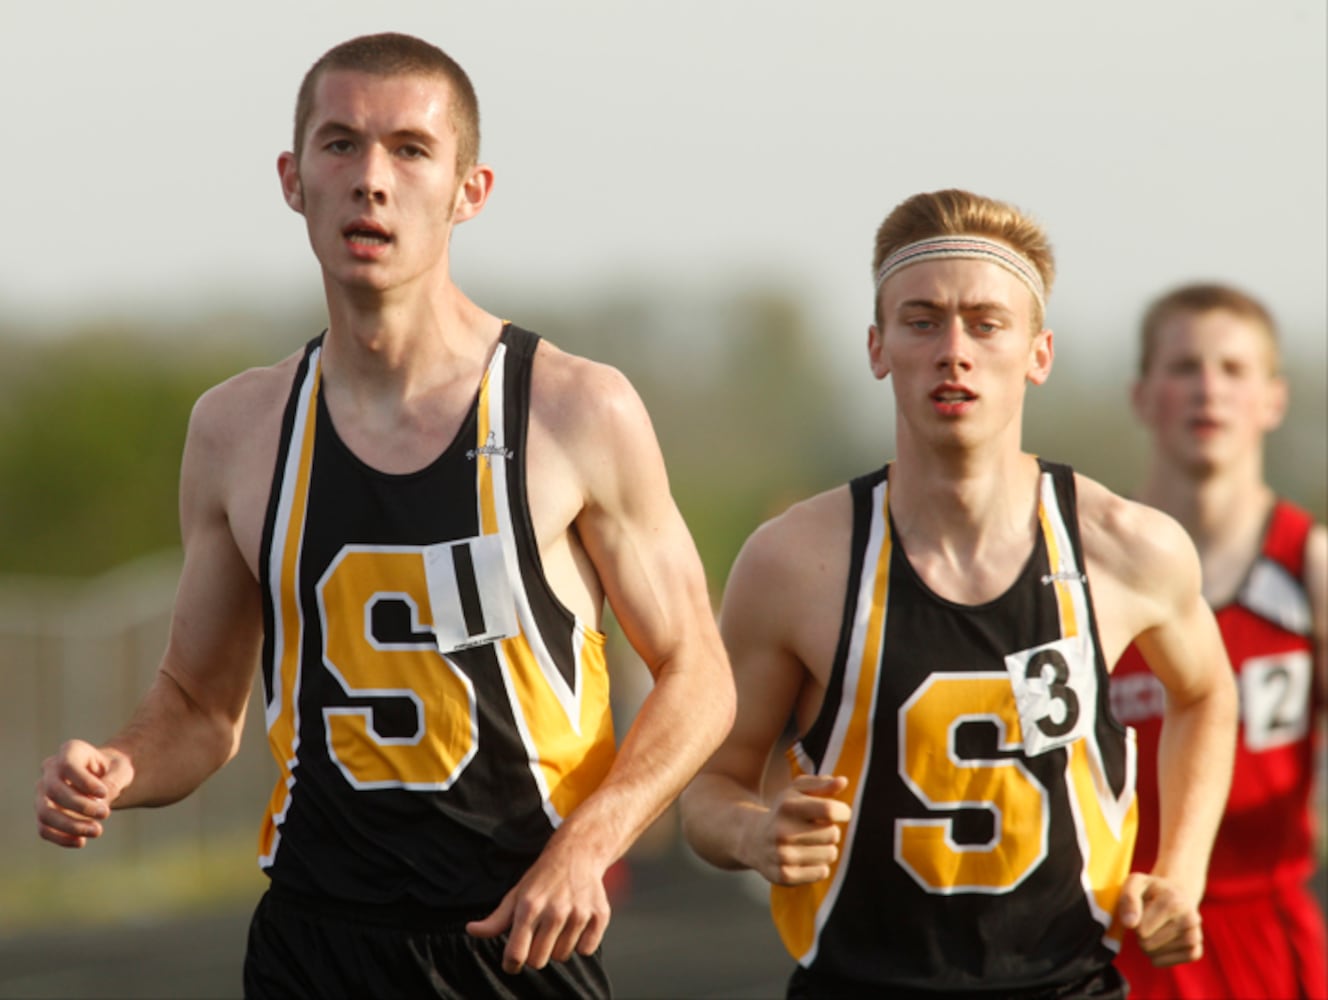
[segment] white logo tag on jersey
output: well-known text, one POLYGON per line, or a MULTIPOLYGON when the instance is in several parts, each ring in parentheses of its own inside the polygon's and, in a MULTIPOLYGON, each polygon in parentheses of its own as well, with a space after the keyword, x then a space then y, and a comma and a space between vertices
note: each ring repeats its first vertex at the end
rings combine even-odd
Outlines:
POLYGON ((440 652, 445 653, 497 641, 518 635, 519 627, 514 594, 500 535, 490 534, 428 546, 422 550, 436 642, 440 652))
POLYGON ((1240 669, 1239 680, 1245 744, 1250 751, 1263 751, 1298 741, 1308 733, 1312 667, 1311 655, 1306 651, 1290 651, 1246 660, 1240 669))
POLYGON ((1021 724, 1025 754, 1036 756, 1073 742, 1090 732, 1096 708, 1098 682, 1092 643, 1088 636, 1078 635, 1008 655, 1005 659, 1021 724))

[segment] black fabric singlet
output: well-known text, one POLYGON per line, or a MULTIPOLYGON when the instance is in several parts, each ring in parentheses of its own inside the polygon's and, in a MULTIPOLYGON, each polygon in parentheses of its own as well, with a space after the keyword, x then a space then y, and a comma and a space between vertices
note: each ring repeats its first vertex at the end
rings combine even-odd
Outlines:
POLYGON ((461 916, 484 916, 518 880, 568 813, 598 785, 615 755, 602 634, 584 625, 555 598, 543 574, 526 497, 526 436, 537 335, 507 324, 456 438, 433 463, 408 475, 387 475, 361 462, 337 435, 320 391, 321 337, 309 343, 290 390, 263 537, 260 572, 266 625, 262 660, 269 741, 280 770, 260 839, 260 863, 276 884, 313 898, 461 916))
POLYGON ((795 773, 845 774, 853 817, 831 878, 806 886, 772 888, 772 911, 782 939, 801 967, 796 977, 802 989, 853 982, 865 990, 1038 991, 1093 978, 1109 964, 1120 943, 1112 915, 1128 869, 1136 825, 1133 739, 1113 718, 1078 531, 1073 474, 1068 467, 1042 462, 1039 484, 1039 533, 1027 564, 1008 591, 980 607, 955 604, 933 593, 914 572, 889 520, 887 468, 853 481, 854 530, 850 579, 836 658, 820 715, 789 753, 795 773))

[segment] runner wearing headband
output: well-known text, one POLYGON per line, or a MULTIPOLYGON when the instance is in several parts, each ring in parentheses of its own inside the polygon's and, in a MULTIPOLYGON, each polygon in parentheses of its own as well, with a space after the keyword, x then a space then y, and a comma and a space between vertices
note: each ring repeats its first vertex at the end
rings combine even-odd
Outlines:
POLYGON ((962 191, 941 191, 905 200, 879 226, 874 260, 875 316, 867 344, 872 373, 894 382, 896 455, 885 467, 794 506, 757 530, 739 554, 727 586, 720 622, 738 683, 738 715, 732 733, 682 797, 685 832, 700 856, 723 868, 753 868, 771 882, 773 920, 796 963, 789 996, 976 994, 1006 997, 1123 997, 1125 985, 1111 963, 1123 936, 1132 934, 1159 965, 1190 961, 1203 950, 1196 905, 1230 777, 1236 695, 1214 618, 1202 599, 1196 551, 1177 522, 1021 448, 1025 387, 1044 383, 1052 370, 1053 336, 1042 320, 1055 272, 1052 251, 1040 226, 1011 206, 962 191), (1175 807, 1164 816, 1158 860, 1150 872, 1129 873, 1136 822, 1134 741, 1108 710, 1108 668, 1133 641, 1169 695, 1158 781, 1175 807), (767 760, 791 717, 795 728, 788 783, 761 788, 767 760))

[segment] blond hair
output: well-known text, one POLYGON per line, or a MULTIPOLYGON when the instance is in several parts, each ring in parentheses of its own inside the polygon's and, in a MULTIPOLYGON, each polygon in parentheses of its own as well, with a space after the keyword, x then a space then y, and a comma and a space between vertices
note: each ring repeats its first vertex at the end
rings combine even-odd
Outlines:
MULTIPOLYGON (((872 262, 873 279, 877 275, 883 262, 892 254, 911 243, 939 236, 978 236, 998 241, 1010 247, 1027 259, 1040 275, 1046 296, 1050 294, 1055 275, 1054 254, 1046 233, 1036 221, 1012 205, 959 189, 948 189, 914 195, 895 207, 877 229, 872 262)), ((1035 324, 1039 329, 1043 323, 1042 308, 1035 301, 1035 324)), ((877 323, 881 322, 879 289, 875 305, 877 323)))

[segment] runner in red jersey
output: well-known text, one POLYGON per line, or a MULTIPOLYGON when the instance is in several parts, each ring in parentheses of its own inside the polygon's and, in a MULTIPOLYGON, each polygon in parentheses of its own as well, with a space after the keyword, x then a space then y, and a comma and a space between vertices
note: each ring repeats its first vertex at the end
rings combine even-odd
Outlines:
MULTIPOLYGON (((1328 997, 1328 951, 1323 914, 1304 884, 1314 869, 1314 752, 1325 708, 1325 649, 1328 536, 1306 511, 1276 496, 1263 479, 1263 439, 1280 421, 1287 406, 1273 323, 1265 308, 1244 294, 1222 286, 1186 286, 1159 299, 1144 318, 1142 363, 1134 397, 1137 414, 1153 435, 1153 458, 1141 499, 1169 512, 1191 532, 1203 563, 1205 596, 1214 607, 1241 694, 1242 712, 1231 794, 1211 860, 1204 903, 1205 956, 1198 962, 1156 969, 1128 936, 1118 963, 1131 984, 1131 997, 1328 997)), ((1148 870, 1156 851, 1159 804, 1154 769, 1160 734, 1162 691, 1132 647, 1114 669, 1111 686, 1113 712, 1138 732, 1140 825, 1133 868, 1148 870)))

